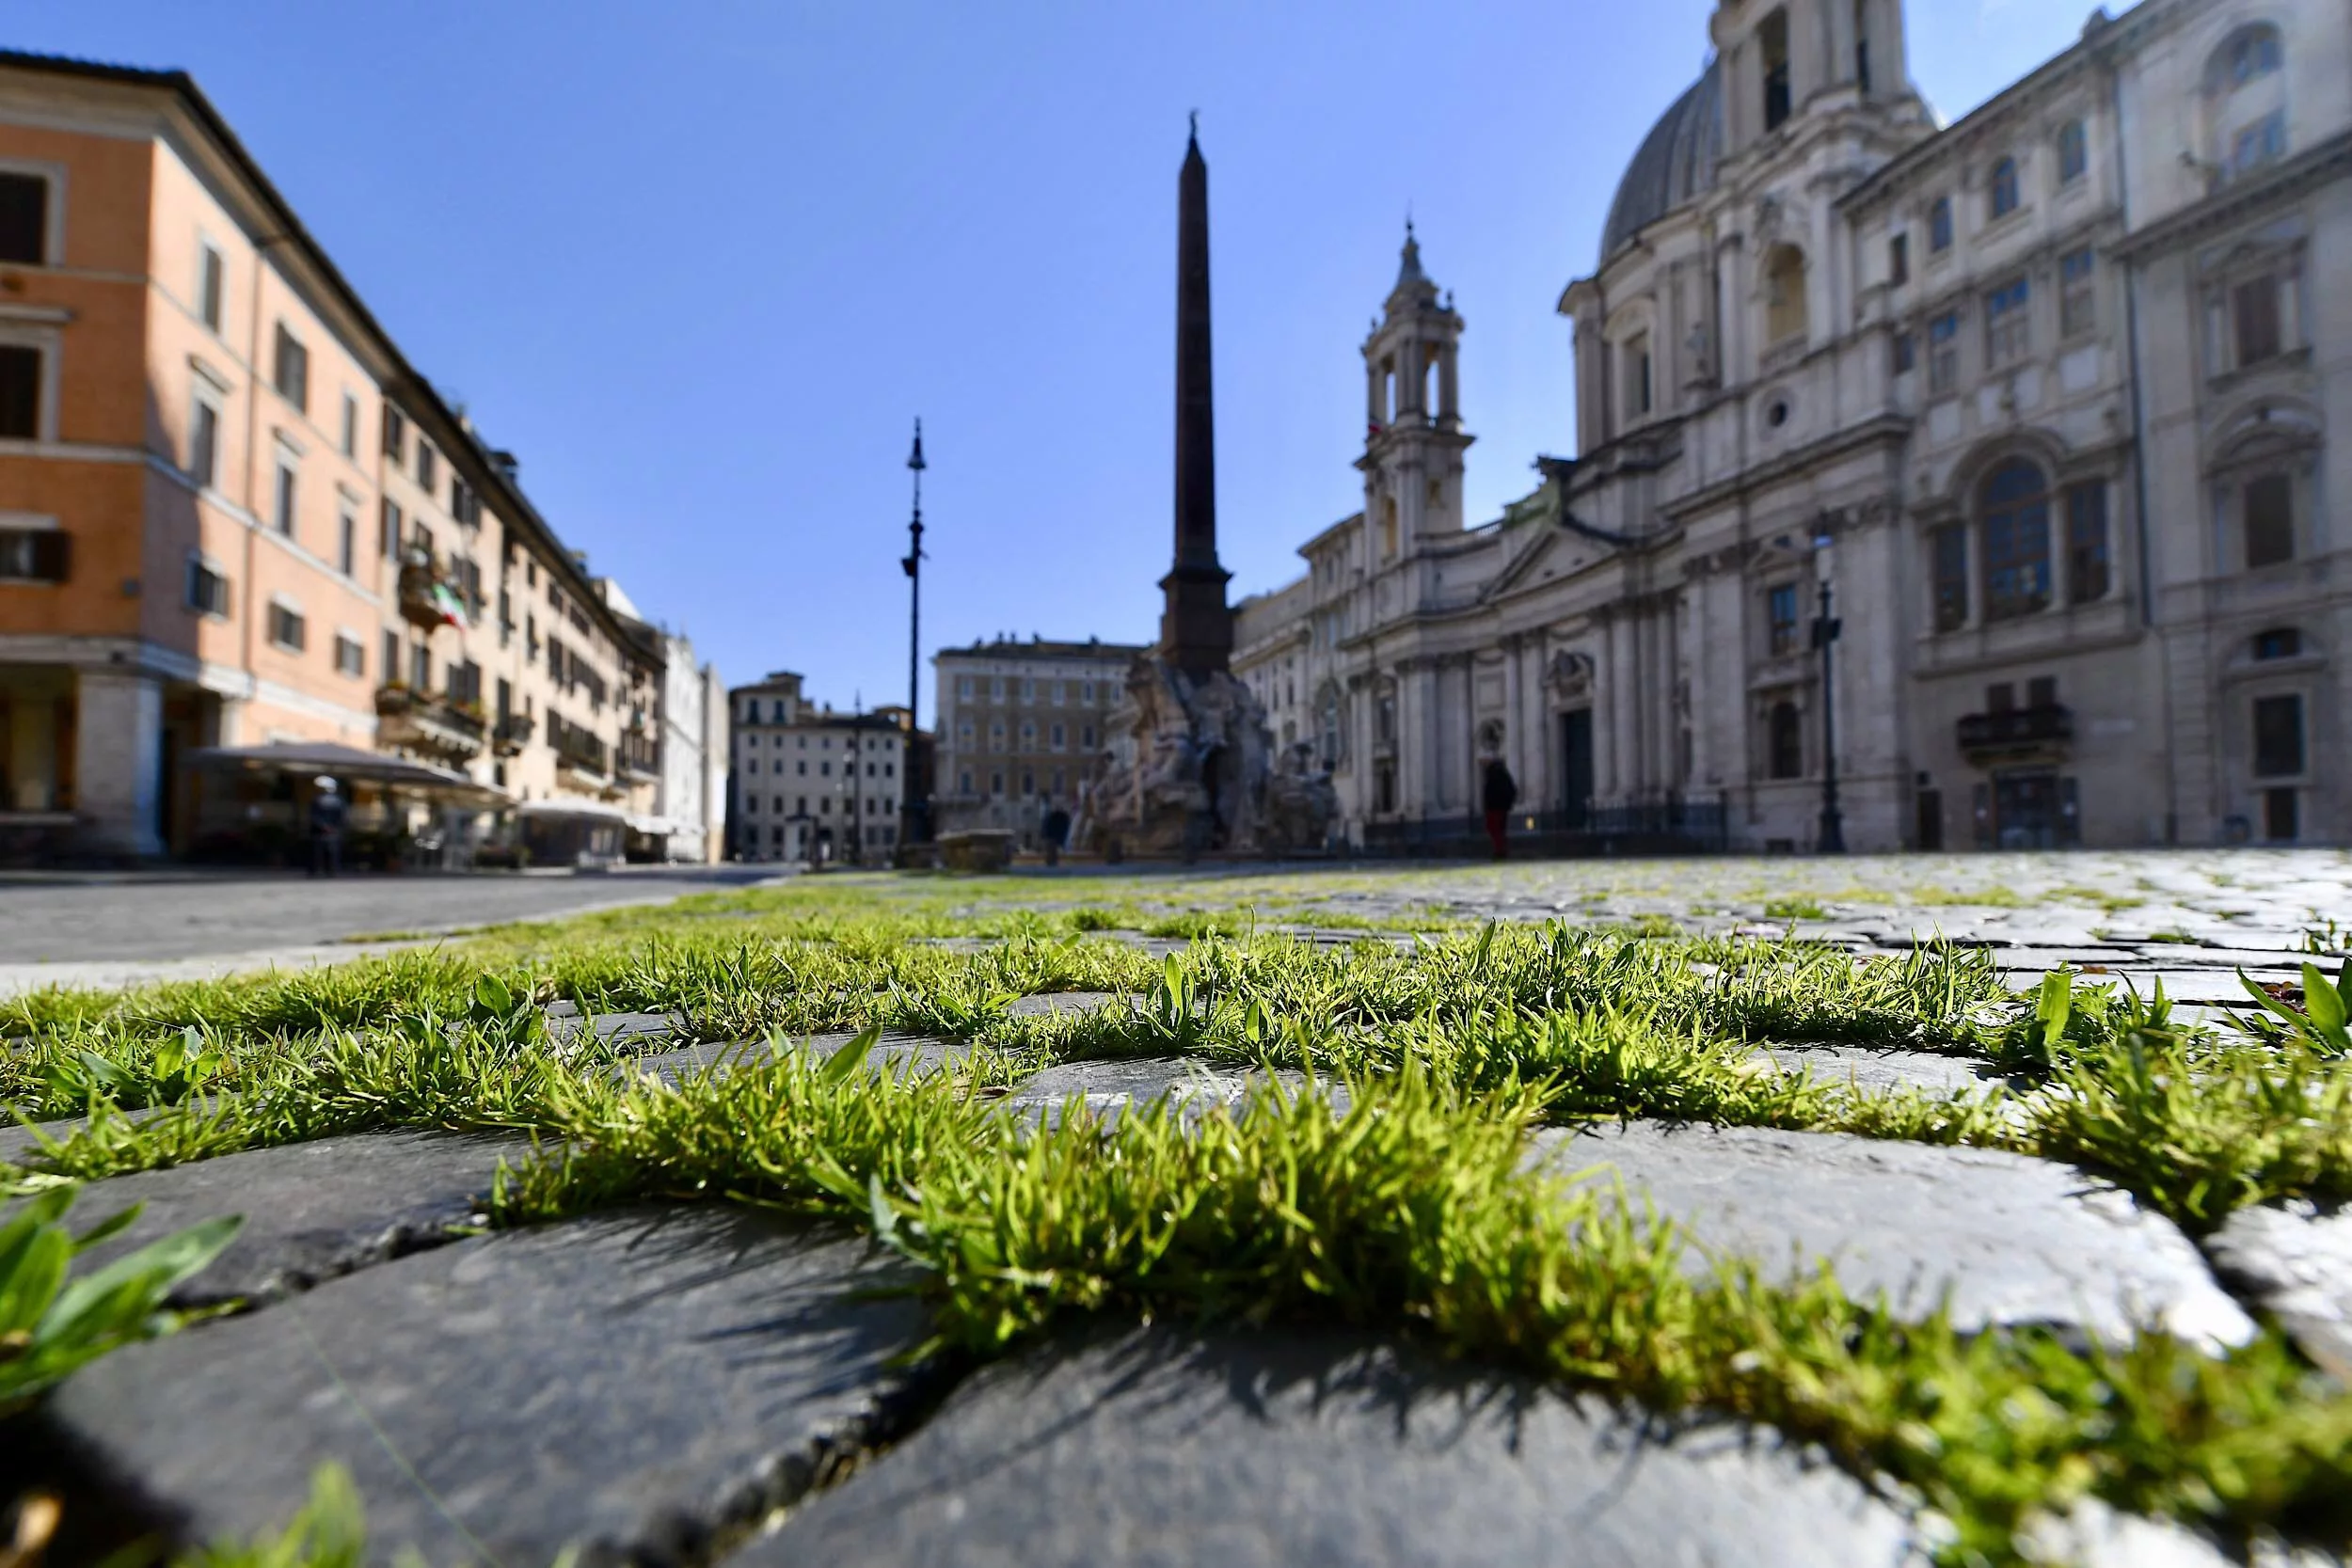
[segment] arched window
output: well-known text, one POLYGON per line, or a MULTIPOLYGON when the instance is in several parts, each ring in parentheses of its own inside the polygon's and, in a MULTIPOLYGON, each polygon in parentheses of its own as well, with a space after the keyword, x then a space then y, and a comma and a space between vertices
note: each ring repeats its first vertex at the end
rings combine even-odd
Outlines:
POLYGON ((1767 773, 1776 781, 1801 778, 1804 772, 1803 737, 1800 713, 1794 702, 1784 699, 1774 703, 1769 710, 1767 728, 1767 773))
POLYGON ((1768 257, 1766 270, 1767 321, 1766 342, 1774 344, 1804 336, 1807 331, 1806 262, 1803 252, 1793 245, 1784 245, 1775 247, 1768 257))
POLYGON ((2074 119, 2061 126, 2057 140, 2058 177, 2061 183, 2070 183, 2083 176, 2088 169, 2088 150, 2086 127, 2081 119, 2074 119))
POLYGON ((2026 615, 2046 608, 2051 598, 2047 480, 2039 467, 2028 460, 2013 459, 1995 468, 1982 483, 1978 496, 1984 586, 1984 619, 1989 622, 2026 615))
POLYGON ((2018 166, 2014 158, 2003 157, 1994 166, 1991 184, 1991 214, 1994 218, 1999 218, 2016 210, 2020 203, 2020 181, 2018 166))
POLYGON ((2205 109, 2210 139, 2210 160, 2224 180, 2283 158, 2288 149, 2282 37, 2275 26, 2259 23, 2237 30, 2216 52, 2207 65, 2204 87, 2205 109))

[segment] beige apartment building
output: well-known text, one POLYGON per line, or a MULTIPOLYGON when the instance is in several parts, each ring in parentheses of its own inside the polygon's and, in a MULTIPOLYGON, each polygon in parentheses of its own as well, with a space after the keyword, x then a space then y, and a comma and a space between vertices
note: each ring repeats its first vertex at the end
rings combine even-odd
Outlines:
POLYGON ((462 862, 477 842, 531 844, 543 858, 617 855, 630 818, 650 809, 658 774, 659 649, 640 645, 519 488, 513 458, 489 449, 412 366, 188 76, 0 53, 0 857, 253 854, 298 841, 316 776, 339 776, 355 796, 354 847, 383 856, 462 862))
POLYGON ((732 801, 726 827, 732 859, 803 863, 890 864, 902 839, 910 752, 904 707, 844 714, 805 698, 802 674, 776 671, 729 692, 732 801))
POLYGON ((1108 743, 1107 720, 1120 699, 1130 665, 1149 650, 1135 644, 1001 637, 934 654, 938 749, 932 804, 938 832, 1010 829, 1025 848, 1039 848, 1044 813, 1057 803, 1076 816, 1083 787, 1108 743))

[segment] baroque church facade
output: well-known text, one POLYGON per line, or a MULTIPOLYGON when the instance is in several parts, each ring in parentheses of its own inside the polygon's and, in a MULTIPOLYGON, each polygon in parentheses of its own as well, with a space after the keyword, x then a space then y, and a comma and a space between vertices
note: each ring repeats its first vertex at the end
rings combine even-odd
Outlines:
POLYGON ((1464 324, 1407 238, 1397 282, 1366 344, 1365 507, 1304 544, 1305 576, 1239 607, 1234 670, 1263 701, 1280 744, 1311 744, 1332 771, 1352 842, 1399 847, 1467 838, 1486 756, 1510 766, 1528 822, 1549 832, 1805 849, 1821 844, 1825 773, 1834 763, 1845 845, 1859 849, 2320 842, 2352 839, 2352 737, 2343 726, 2352 628, 2352 16, 2338 0, 2143 0, 1959 121, 1941 128, 1908 80, 1901 0, 1720 0, 1709 66, 1641 143, 1610 209, 1595 272, 1571 281, 1557 305, 1575 328, 1576 457, 1538 459, 1542 485, 1483 527, 1465 527, 1458 353, 1464 324))

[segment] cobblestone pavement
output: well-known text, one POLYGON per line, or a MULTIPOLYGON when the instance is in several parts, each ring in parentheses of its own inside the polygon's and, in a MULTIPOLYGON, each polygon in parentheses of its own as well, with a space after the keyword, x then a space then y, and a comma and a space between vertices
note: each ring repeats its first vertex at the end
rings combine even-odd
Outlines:
POLYGON ((237 969, 348 959, 354 938, 427 936, 490 924, 583 912, 596 908, 666 901, 685 894, 768 879, 761 867, 636 867, 599 876, 561 873, 394 876, 355 875, 317 881, 302 876, 193 873, 0 876, 0 995, 43 983, 120 985, 138 980, 188 978, 237 969))
MULTIPOLYGON (((1919 1561, 1915 1523, 1811 1451, 1735 1422, 1665 1423, 1360 1336, 1196 1336, 1168 1325, 1076 1333, 974 1373, 899 1362, 926 1327, 889 1263, 845 1233, 723 1204, 641 1207, 522 1230, 469 1234, 463 1223, 518 1139, 406 1132, 340 1137, 95 1183, 76 1220, 148 1205, 122 1246, 233 1205, 248 1221, 230 1253, 182 1289, 189 1306, 242 1295, 252 1309, 105 1358, 71 1380, 0 1455, 189 1541, 261 1531, 300 1506, 316 1459, 343 1460, 367 1500, 373 1559, 414 1547, 433 1562, 542 1563, 577 1545, 591 1563, 1290 1564, 1886 1565, 1919 1561)), ((1611 1182, 1715 1253, 1796 1268, 1827 1258, 1850 1283, 1916 1313, 1947 1293, 1963 1328, 2032 1323, 2112 1339, 2153 1323, 2208 1347, 2240 1343, 2268 1310, 2325 1369, 2352 1371, 2352 1229, 2306 1205, 2249 1212, 2201 1243, 2090 1173, 2012 1154, 1816 1133, 1639 1123, 1548 1136, 1530 1157, 1611 1182)), ((1633 863, 1150 879, 1151 895, 1263 906, 1279 891, 1297 922, 1327 929, 1424 913, 1800 931, 1870 951, 1907 944, 1915 932, 1993 945, 2021 985, 2061 963, 2150 982, 2216 1007, 2237 999, 2235 969, 2288 974, 2310 931, 2352 919, 2352 857, 2318 852, 1776 862, 1633 863)), ((1005 1098, 1006 1114, 1049 1119, 1074 1095, 1100 1114, 1170 1095, 1191 1110, 1234 1100, 1248 1077, 1175 1058, 1056 1067, 1005 1098)), ((2090 1512, 2048 1527, 2050 1560, 2124 1568, 2229 1561, 2187 1531, 2090 1512)), ((1773 1051, 1870 1082, 1965 1087, 1991 1068, 1912 1052, 1773 1051)), ((874 1049, 875 1065, 922 1071, 960 1053, 953 1042, 891 1039, 874 1049)), ((638 1070, 666 1077, 725 1053, 651 1038, 638 1070)), ((1089 879, 1038 879, 1037 904, 1088 902, 1089 879)), ((665 1019, 601 1018, 601 1031, 660 1037, 665 1019)), ((1091 994, 1031 1002, 1032 1009, 1125 1004, 1091 994)))

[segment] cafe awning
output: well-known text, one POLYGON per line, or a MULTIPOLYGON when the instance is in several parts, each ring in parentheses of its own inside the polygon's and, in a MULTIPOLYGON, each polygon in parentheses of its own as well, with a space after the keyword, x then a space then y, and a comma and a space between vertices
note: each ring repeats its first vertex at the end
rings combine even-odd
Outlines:
POLYGON ((369 782, 456 803, 492 808, 511 805, 511 797, 452 769, 427 763, 331 742, 279 742, 250 746, 205 748, 192 754, 198 762, 258 772, 285 772, 335 778, 340 784, 369 782))

